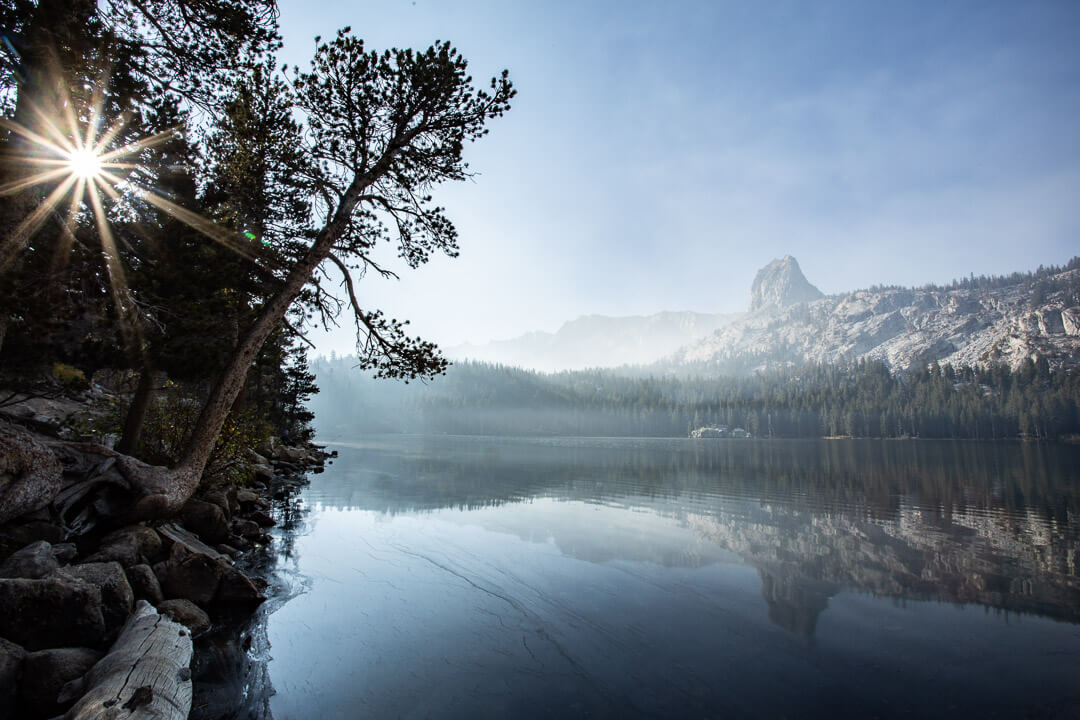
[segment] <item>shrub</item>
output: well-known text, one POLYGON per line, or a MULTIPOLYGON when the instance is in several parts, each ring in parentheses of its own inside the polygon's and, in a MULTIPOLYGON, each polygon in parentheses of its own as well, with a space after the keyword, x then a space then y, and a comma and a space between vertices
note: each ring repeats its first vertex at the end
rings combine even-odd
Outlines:
POLYGON ((73 390, 84 390, 89 389, 90 385, 83 371, 70 365, 59 362, 53 364, 51 373, 55 379, 59 381, 63 386, 73 390))

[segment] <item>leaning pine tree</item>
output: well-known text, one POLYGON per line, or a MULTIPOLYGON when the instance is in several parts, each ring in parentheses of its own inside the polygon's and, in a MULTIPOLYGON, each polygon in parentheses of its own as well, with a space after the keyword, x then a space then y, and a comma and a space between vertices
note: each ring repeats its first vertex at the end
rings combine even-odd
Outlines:
POLYGON ((406 335, 403 323, 385 317, 380 311, 363 307, 355 294, 350 269, 391 275, 371 257, 378 243, 391 242, 411 269, 425 263, 434 252, 457 255, 457 232, 441 207, 433 204, 428 190, 441 182, 468 178, 468 168, 461 156, 466 143, 484 136, 486 122, 505 113, 515 92, 505 70, 484 89, 476 87, 467 72, 467 61, 448 43, 437 43, 422 53, 409 50, 370 51, 345 28, 332 41, 318 45, 310 73, 296 73, 286 101, 305 121, 295 136, 308 157, 307 176, 296 180, 308 184, 318 202, 319 230, 285 270, 279 288, 261 306, 210 393, 179 463, 173 468, 150 468, 127 457, 121 460, 140 495, 126 514, 131 518, 163 517, 178 511, 196 489, 221 428, 261 347, 307 287, 318 297, 324 292, 317 284, 320 267, 328 263, 343 275, 348 307, 356 322, 360 354, 365 366, 383 377, 413 378, 440 375, 447 365, 433 344, 406 335))

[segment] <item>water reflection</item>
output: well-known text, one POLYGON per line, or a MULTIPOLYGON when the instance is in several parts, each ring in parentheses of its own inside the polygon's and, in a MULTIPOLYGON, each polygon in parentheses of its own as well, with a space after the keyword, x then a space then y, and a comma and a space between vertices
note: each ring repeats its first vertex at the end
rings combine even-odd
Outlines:
POLYGON ((637 440, 530 440, 390 436, 336 447, 342 456, 304 491, 311 529, 297 537, 293 563, 309 589, 269 617, 274 717, 671 717, 946 716, 1014 717, 1032 713, 1066 716, 1080 705, 1075 683, 1080 669, 1080 614, 1078 449, 1071 447, 937 442, 809 442, 637 440))
MULTIPOLYGON (((899 598, 982 604, 994 608, 1080 622, 1080 519, 1080 451, 1070 446, 957 442, 762 442, 638 440, 524 440, 418 437, 344 445, 346 468, 320 479, 310 498, 327 506, 396 514, 451 509, 472 510, 546 498, 648 510, 691 530, 693 535, 638 531, 637 519, 621 525, 610 520, 601 533, 569 508, 551 519, 545 530, 564 553, 593 563, 619 559, 688 567, 718 561, 727 550, 759 570, 771 618, 790 630, 810 635, 828 599, 841 586, 899 598)), ((536 527, 507 528, 507 518, 499 515, 494 523, 529 540, 536 527)))

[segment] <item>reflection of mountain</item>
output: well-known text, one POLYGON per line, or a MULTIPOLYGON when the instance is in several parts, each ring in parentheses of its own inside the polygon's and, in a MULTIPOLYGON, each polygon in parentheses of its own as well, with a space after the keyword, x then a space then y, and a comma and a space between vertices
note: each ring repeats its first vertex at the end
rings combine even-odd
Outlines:
POLYGON ((721 512, 691 514, 687 520, 696 532, 735 553, 762 572, 763 593, 770 602, 770 616, 789 629, 812 632, 816 616, 825 606, 825 599, 843 587, 895 598, 944 601, 959 604, 976 603, 1007 611, 1037 614, 1080 623, 1080 580, 1076 565, 1078 542, 1076 522, 1063 528, 1030 512, 1019 514, 973 510, 953 514, 948 520, 920 506, 904 502, 897 518, 875 518, 858 513, 822 513, 778 503, 763 504, 751 517, 721 512))
POLYGON ((366 445, 361 455, 342 448, 342 459, 352 470, 319 479, 316 501, 393 513, 449 507, 474 509, 469 521, 537 541, 552 540, 564 554, 592 562, 621 560, 687 567, 722 561, 729 552, 758 569, 770 618, 791 631, 811 635, 830 596, 845 588, 898 598, 970 603, 1080 623, 1080 487, 1075 480, 1080 452, 1074 447, 940 442, 835 442, 547 441, 446 438, 393 439, 366 445), (555 500, 516 520, 513 512, 484 512, 483 507, 543 499, 555 500), (535 518, 543 510, 544 525, 538 529, 535 518))

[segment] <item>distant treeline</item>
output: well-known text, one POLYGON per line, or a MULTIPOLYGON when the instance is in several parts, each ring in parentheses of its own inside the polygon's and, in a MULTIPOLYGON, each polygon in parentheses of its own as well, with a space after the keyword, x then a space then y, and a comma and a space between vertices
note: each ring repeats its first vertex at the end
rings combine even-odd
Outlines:
POLYGON ((499 365, 460 363, 432 385, 390 385, 367 380, 351 369, 349 359, 314 362, 322 392, 313 407, 321 434, 342 436, 364 432, 415 432, 459 434, 684 437, 696 427, 720 425, 744 428, 754 436, 785 438, 836 436, 998 439, 1020 437, 1050 439, 1080 433, 1080 373, 1068 370, 1052 371, 1046 360, 1028 361, 1015 372, 1002 365, 979 369, 932 365, 918 371, 898 374, 879 361, 864 361, 845 367, 817 365, 758 374, 748 378, 691 379, 672 377, 631 378, 604 371, 569 372, 549 375, 499 365))
MULTIPOLYGON (((943 285, 930 283, 922 286, 918 289, 929 291, 972 290, 993 290, 1017 286, 1024 287, 1031 295, 1030 303, 1035 306, 1043 302, 1050 294, 1060 291, 1064 293, 1067 301, 1080 302, 1080 272, 1065 274, 1071 271, 1080 271, 1080 256, 1075 256, 1062 266, 1039 266, 1035 271, 1015 272, 1005 275, 970 275, 943 285)), ((868 289, 872 291, 893 290, 902 290, 908 288, 892 285, 875 285, 868 289)))

